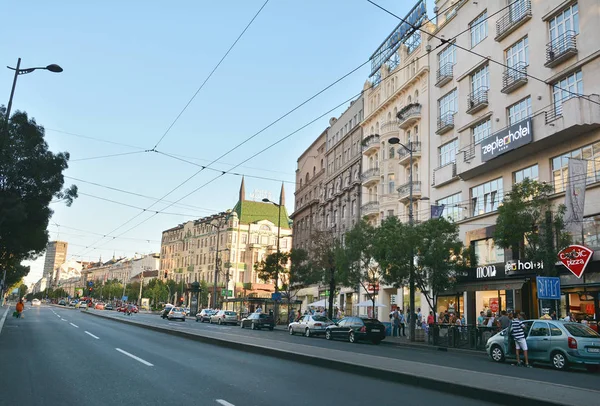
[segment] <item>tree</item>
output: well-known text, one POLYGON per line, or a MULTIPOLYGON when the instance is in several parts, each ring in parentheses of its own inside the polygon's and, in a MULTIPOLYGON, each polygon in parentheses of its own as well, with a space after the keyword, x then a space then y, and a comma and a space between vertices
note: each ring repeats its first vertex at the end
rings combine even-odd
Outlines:
POLYGON ((302 249, 292 249, 289 253, 289 257, 290 263, 288 272, 282 276, 282 282, 281 291, 286 299, 288 304, 288 319, 291 312, 292 302, 297 296, 297 291, 305 286, 301 281, 303 275, 307 273, 310 266, 308 258, 308 252, 302 249))
POLYGON ((262 260, 254 264, 254 268, 257 273, 258 278, 266 282, 278 280, 288 273, 287 265, 290 257, 289 253, 285 252, 276 252, 268 255, 262 260))
POLYGON ((552 185, 525 178, 522 182, 514 184, 512 190, 504 199, 503 203, 498 209, 498 215, 493 236, 496 245, 505 249, 512 249, 513 259, 524 258, 528 261, 543 264, 543 275, 556 275, 555 265, 559 252, 570 244, 571 238, 565 229, 564 218, 565 208, 562 204, 555 209, 549 197, 553 192, 552 185))
POLYGON ((15 112, 7 123, 5 119, 5 107, 0 107, 0 268, 7 271, 7 280, 19 280, 23 272, 28 273, 28 267, 18 267, 21 261, 35 258, 44 252, 49 238, 47 228, 49 220, 53 212, 49 206, 51 202, 63 202, 69 207, 77 196, 77 186, 72 186, 63 190, 64 182, 63 172, 68 166, 69 153, 52 153, 44 139, 44 128, 31 119, 23 112, 15 112))
POLYGON ((376 312, 376 298, 377 292, 374 288, 372 293, 370 293, 369 285, 378 287, 381 280, 382 274, 379 264, 376 260, 376 250, 380 249, 377 243, 377 229, 364 220, 360 220, 350 231, 345 234, 345 243, 343 247, 340 251, 340 258, 339 262, 342 270, 342 279, 344 284, 350 286, 356 286, 361 285, 373 304, 373 313, 375 318, 376 312))

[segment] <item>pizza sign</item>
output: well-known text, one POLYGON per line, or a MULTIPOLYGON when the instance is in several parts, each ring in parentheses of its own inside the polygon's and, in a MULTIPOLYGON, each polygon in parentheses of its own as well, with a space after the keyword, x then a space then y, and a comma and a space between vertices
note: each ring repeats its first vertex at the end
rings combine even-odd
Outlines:
POLYGON ((559 252, 559 259, 567 269, 574 274, 577 278, 581 278, 587 265, 593 256, 594 251, 584 246, 578 245, 572 245, 559 252))

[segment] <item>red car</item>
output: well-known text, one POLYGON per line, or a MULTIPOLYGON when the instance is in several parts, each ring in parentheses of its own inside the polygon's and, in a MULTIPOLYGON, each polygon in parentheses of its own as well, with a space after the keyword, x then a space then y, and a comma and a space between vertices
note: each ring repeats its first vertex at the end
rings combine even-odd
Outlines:
POLYGON ((128 305, 121 305, 117 307, 117 311, 127 313, 127 312, 132 313, 138 313, 138 307, 135 305, 130 304, 128 305))

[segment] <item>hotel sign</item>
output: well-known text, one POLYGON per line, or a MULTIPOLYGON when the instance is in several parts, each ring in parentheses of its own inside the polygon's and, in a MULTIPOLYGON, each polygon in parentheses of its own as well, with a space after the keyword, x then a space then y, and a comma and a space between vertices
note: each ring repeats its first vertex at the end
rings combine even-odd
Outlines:
POLYGON ((484 139, 481 143, 481 150, 482 162, 488 161, 500 155, 518 148, 532 142, 532 122, 530 117, 505 129, 496 133, 491 136, 484 139))

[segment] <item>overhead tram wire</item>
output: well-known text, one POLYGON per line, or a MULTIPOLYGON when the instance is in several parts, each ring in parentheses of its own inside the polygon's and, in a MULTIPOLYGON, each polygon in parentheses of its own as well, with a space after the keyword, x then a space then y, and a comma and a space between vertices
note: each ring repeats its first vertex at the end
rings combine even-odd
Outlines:
MULTIPOLYGON (((144 208, 117 201, 110 199, 90 194, 84 193, 79 192, 78 194, 82 196, 86 196, 111 203, 120 205, 140 210, 145 210, 144 208)), ((171 215, 182 216, 190 218, 199 217, 197 214, 176 213, 168 212, 162 210, 151 211, 156 214, 160 214, 171 215)))
POLYGON ((227 51, 215 66, 206 78, 174 120, 170 125, 165 132, 151 150, 155 150, 158 146, 163 140, 186 110, 199 93, 232 50, 239 41, 255 20, 268 3, 270 0, 266 0, 260 8, 255 14, 227 51))
MULTIPOLYGON (((303 106, 330 88, 355 72, 370 62, 369 59, 321 90, 268 125, 219 157, 205 166, 210 166, 220 159, 241 146, 303 106)), ((176 190, 178 189, 206 168, 202 168, 182 182, 150 206, 150 208, 161 201, 176 190)), ((369 88, 364 90, 345 102, 328 111, 325 115, 364 93, 365 90, 369 90, 392 77, 394 75, 389 75, 377 83, 373 82, 369 88)), ((133 217, 109 233, 108 236, 131 222, 145 212, 141 212, 133 217)), ((225 174, 241 165, 240 163, 227 171, 222 171, 223 173, 195 190, 192 193, 207 185, 225 174)), ((125 233, 130 231, 154 217, 155 213, 133 227, 129 228, 125 233)), ((409 64, 403 67, 395 70, 394 73, 398 73, 403 70, 409 68, 409 64)), ((414 60, 416 61, 427 56, 431 51, 429 51, 414 60)), ((243 163, 255 157, 257 154, 242 162, 243 163)), ((101 239, 91 245, 95 245, 103 240, 101 239)), ((174 202, 177 203, 190 194, 174 202)), ((439 44, 434 50, 445 44, 439 44)), ((283 141, 281 140, 272 145, 283 141)), ((119 234, 119 236, 123 235, 124 233, 119 234)), ((167 208, 172 206, 170 204, 167 208)), ((297 132, 296 131, 289 136, 297 132)))
POLYGON ((69 159, 69 162, 76 162, 94 160, 107 158, 123 156, 137 154, 145 153, 150 152, 149 150, 145 150, 143 151, 136 151, 120 153, 105 155, 101 156, 89 157, 74 159, 69 159))
MULTIPOLYGON (((439 45, 446 44, 470 53, 483 59, 483 60, 487 60, 503 67, 517 72, 533 79, 546 85, 551 85, 551 84, 542 79, 541 79, 526 72, 523 72, 517 68, 510 67, 503 63, 486 56, 480 54, 472 50, 452 42, 454 38, 448 40, 437 36, 424 30, 420 27, 416 27, 409 23, 409 22, 371 0, 365 0, 380 9, 412 27, 413 29, 418 30, 437 39, 442 43, 439 45)), ((580 94, 561 87, 561 90, 574 96, 581 97, 590 102, 600 106, 600 102, 590 99, 588 95, 580 94)), ((514 2, 509 4, 506 8, 513 4, 514 2)))

